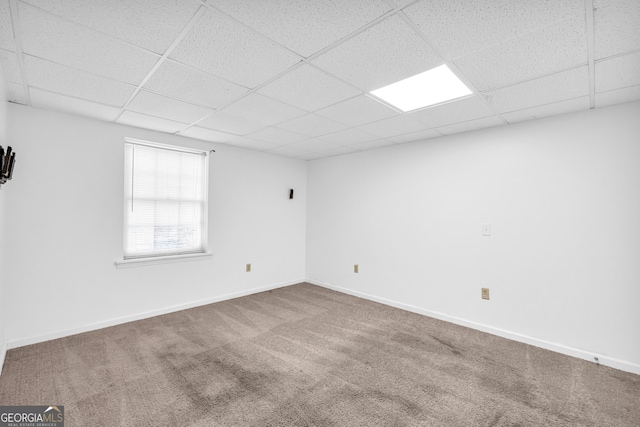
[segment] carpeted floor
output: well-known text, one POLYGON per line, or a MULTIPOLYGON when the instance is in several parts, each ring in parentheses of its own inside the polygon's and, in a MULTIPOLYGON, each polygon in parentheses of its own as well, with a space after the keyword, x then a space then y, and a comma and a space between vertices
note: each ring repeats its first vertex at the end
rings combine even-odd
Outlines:
POLYGON ((0 405, 65 405, 66 426, 383 426, 548 426, 553 425, 640 426, 640 376, 634 375, 307 284, 301 284, 8 351, 0 383, 0 405))

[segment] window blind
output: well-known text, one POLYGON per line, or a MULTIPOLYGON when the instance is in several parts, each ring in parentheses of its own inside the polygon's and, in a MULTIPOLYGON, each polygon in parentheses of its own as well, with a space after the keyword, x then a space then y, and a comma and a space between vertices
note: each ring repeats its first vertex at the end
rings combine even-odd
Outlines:
POLYGON ((125 145, 124 225, 124 259, 206 252, 206 228, 207 208, 206 185, 206 153, 190 151, 181 148, 126 140, 125 145))

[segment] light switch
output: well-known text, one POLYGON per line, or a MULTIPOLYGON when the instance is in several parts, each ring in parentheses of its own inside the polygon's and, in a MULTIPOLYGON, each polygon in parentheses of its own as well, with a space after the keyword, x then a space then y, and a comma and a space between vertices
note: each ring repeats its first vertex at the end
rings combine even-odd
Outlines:
POLYGON ((482 236, 491 236, 491 224, 483 224, 482 227, 482 236))

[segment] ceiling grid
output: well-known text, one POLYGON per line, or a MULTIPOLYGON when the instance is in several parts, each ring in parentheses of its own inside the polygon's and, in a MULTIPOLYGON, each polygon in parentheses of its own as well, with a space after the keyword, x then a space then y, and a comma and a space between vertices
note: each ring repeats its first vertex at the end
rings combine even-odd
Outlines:
POLYGON ((635 0, 347 0, 273 0, 257 3, 251 0, 101 0, 0 0, 0 58, 9 101, 260 151, 307 160, 390 146, 640 99, 640 3, 635 0), (470 96, 413 111, 401 111, 370 96, 370 91, 445 64, 473 91, 470 96))

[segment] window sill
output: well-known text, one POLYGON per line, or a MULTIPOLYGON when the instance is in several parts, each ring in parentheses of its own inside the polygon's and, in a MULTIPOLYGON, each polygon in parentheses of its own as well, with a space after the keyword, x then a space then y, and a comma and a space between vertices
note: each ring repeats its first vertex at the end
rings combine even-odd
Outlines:
POLYGON ((115 267, 119 269, 124 268, 138 267, 142 266, 173 263, 199 260, 211 258, 213 254, 209 252, 200 253, 177 255, 144 258, 120 260, 114 263, 115 267))

